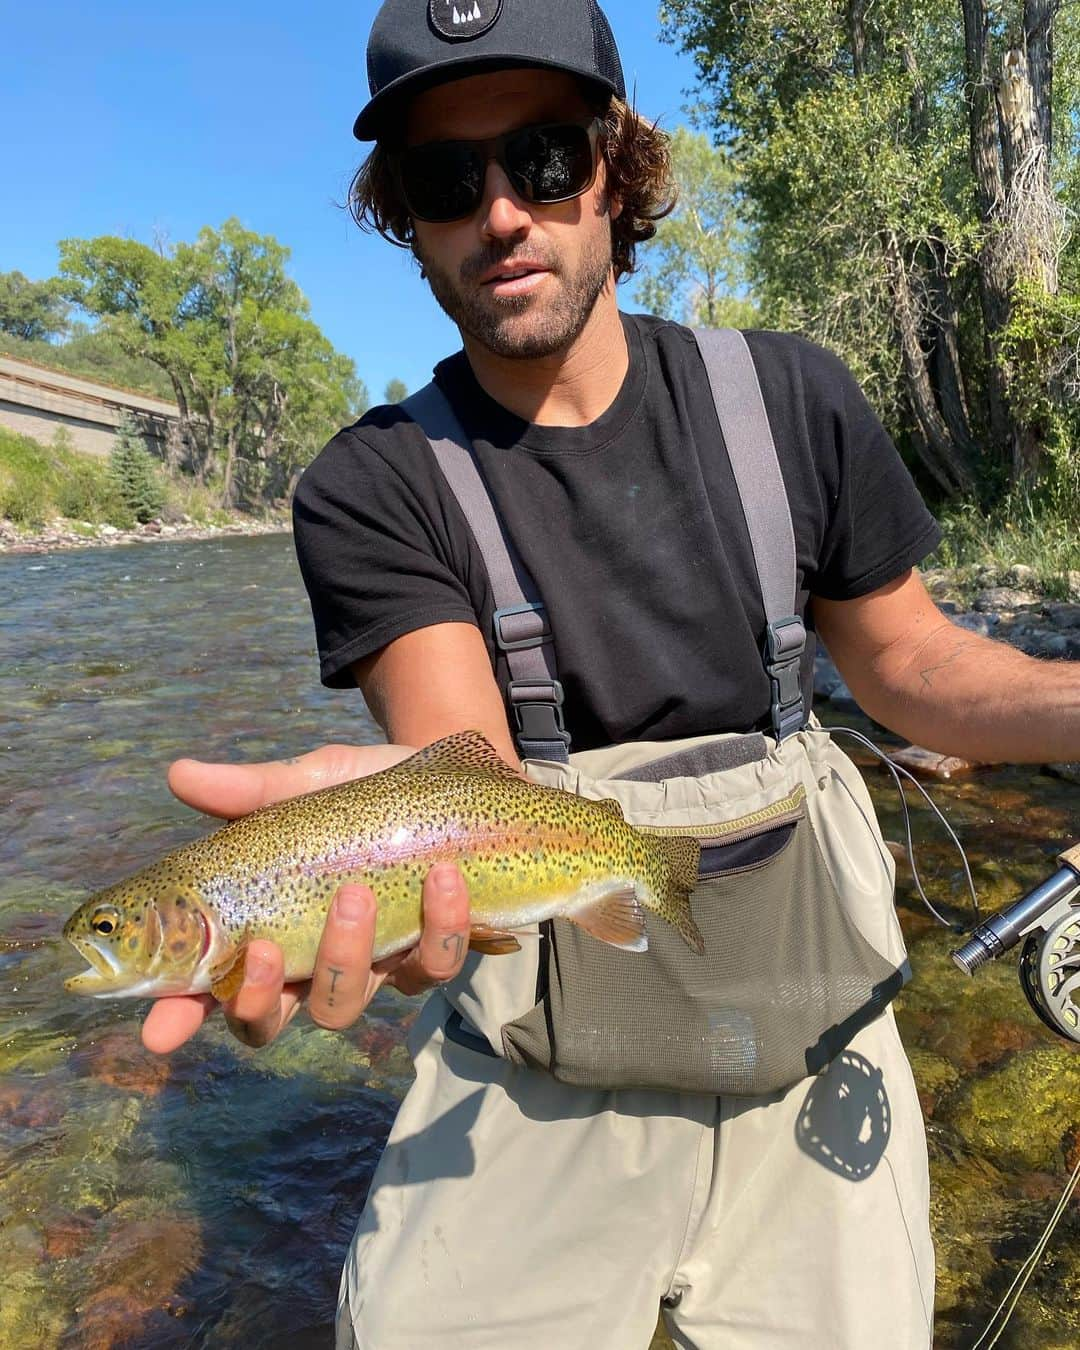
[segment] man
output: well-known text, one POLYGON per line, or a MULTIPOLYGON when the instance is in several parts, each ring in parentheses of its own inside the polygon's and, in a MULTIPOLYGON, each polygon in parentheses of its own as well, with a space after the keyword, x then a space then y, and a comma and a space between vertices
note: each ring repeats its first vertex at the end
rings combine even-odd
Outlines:
MULTIPOLYGON (((764 618, 744 522, 699 355, 686 329, 618 311, 614 285, 668 203, 663 139, 625 107, 617 50, 594 0, 387 1, 368 43, 372 97, 355 130, 378 144, 355 184, 358 214, 413 250, 440 304, 459 326, 465 350, 438 367, 437 379, 470 436, 503 520, 537 581, 551 615, 575 748, 768 727, 769 689, 759 658, 764 618)), ((447 1003, 433 996, 411 1039, 418 1079, 403 1105, 346 1266, 338 1346, 645 1349, 661 1301, 678 1344, 689 1347, 916 1347, 931 1343, 932 1290, 924 1146, 913 1087, 887 1014, 851 1043, 889 1107, 873 1176, 845 1177, 794 1143, 808 1085, 757 1099, 577 1089, 446 1037, 447 1003)), ((875 418, 841 364, 809 343, 763 332, 749 336, 791 505, 803 606, 862 706, 881 723, 936 749, 990 761, 1080 757, 1080 676, 952 627, 931 602, 913 566, 936 545, 937 531, 875 418)), ((472 536, 418 428, 397 409, 379 408, 334 439, 305 476, 296 500, 297 542, 318 628, 324 682, 358 685, 391 744, 378 748, 323 747, 293 763, 228 768, 180 761, 169 774, 173 790, 192 805, 224 815, 377 770, 450 733, 475 727, 513 764, 519 763, 493 667, 491 588, 472 536)), ((269 1042, 302 1004, 322 1027, 349 1026, 384 981, 412 994, 460 975, 469 903, 457 868, 440 863, 424 883, 424 933, 414 952, 371 967, 375 895, 344 886, 333 903, 311 983, 283 989, 281 955, 272 943, 252 943, 244 987, 225 1011, 236 1034, 253 1046, 269 1042)), ((212 1004, 205 998, 159 1000, 145 1022, 145 1044, 166 1052, 195 1032, 212 1004)))

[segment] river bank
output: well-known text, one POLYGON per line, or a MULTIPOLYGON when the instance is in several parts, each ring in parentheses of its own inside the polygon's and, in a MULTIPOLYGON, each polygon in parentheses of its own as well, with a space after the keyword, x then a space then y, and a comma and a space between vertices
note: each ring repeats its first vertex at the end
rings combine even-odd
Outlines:
POLYGON ((290 532, 291 526, 286 514, 265 518, 258 518, 231 512, 227 517, 214 522, 196 521, 186 516, 172 522, 155 520, 126 529, 107 524, 56 518, 39 528, 31 530, 20 529, 9 520, 0 518, 0 554, 39 554, 65 550, 115 546, 164 540, 200 540, 231 536, 250 536, 290 532))

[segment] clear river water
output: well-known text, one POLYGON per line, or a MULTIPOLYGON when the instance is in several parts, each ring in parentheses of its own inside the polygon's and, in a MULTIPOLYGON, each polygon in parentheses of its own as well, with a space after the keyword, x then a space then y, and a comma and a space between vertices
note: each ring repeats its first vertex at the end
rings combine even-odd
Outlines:
MULTIPOLYGON (((294 755, 324 742, 380 739, 358 695, 320 688, 310 618, 288 537, 267 536, 0 557, 0 1285, 0 1348, 11 1350, 63 1347, 256 1347, 329 1347, 339 1267, 393 1113, 411 1075, 403 1038, 415 1006, 390 990, 357 1026, 340 1036, 297 1022, 271 1048, 253 1053, 230 1038, 219 1018, 168 1059, 154 1059, 138 1045, 141 1003, 79 999, 61 985, 82 963, 60 938, 62 921, 87 894, 209 830, 210 823, 171 798, 165 783, 166 765, 180 755, 242 760, 294 755)), ((898 901, 916 975, 897 1006, 928 1121, 939 1268, 936 1348, 970 1347, 1038 1234, 1080 1152, 1080 1053, 1042 1028, 1023 1000, 1012 963, 1002 962, 968 981, 948 961, 953 937, 929 921, 902 875, 898 901)), ((1053 870, 1053 855, 1080 833, 1080 789, 1031 768, 1002 768, 934 787, 935 796, 968 847, 983 904, 996 909, 1053 870)), ((1080 1208, 1069 1210, 999 1346, 1028 1350, 1075 1350, 1080 1344, 1080 1208)), ((921 808, 913 812, 932 899, 962 918, 960 863, 921 808)), ((868 755, 864 767, 889 837, 900 838, 895 795, 868 755)))

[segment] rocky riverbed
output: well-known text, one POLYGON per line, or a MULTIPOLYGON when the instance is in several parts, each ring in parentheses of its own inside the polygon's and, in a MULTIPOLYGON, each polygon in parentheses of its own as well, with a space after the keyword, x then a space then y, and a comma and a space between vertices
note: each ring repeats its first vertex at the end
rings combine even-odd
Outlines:
POLYGON ((185 516, 174 522, 152 520, 129 529, 121 529, 112 525, 56 518, 35 531, 25 531, 13 525, 11 521, 0 518, 0 554, 37 554, 92 547, 110 547, 168 539, 205 539, 223 536, 245 536, 288 532, 290 525, 286 515, 263 519, 232 512, 229 518, 215 523, 197 522, 185 516))

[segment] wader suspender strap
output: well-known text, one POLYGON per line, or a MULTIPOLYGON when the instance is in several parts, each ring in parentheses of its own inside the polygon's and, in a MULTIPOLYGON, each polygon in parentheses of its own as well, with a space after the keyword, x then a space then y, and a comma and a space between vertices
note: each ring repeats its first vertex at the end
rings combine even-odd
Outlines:
POLYGON ((697 330, 693 334, 701 351, 750 536, 766 618, 763 663, 770 679, 772 731, 779 742, 805 725, 801 684, 801 660, 807 640, 803 621, 795 614, 797 579, 795 543, 789 505, 774 442, 751 353, 743 335, 735 329, 697 330))
POLYGON ((511 677, 505 692, 518 753, 522 757, 568 762, 570 737, 565 728, 562 711, 563 691, 558 679, 551 630, 539 592, 517 550, 498 517, 471 444, 444 394, 431 382, 400 405, 425 431, 438 463, 460 505, 480 550, 494 594, 493 638, 497 646, 504 654, 511 677))
MULTIPOLYGON (((770 680, 772 733, 779 742, 804 726, 800 665, 807 635, 802 620, 795 614, 797 577, 794 538, 787 496, 753 360, 743 335, 736 330, 693 330, 705 367, 749 531, 766 617, 763 663, 770 680)), ((506 694, 520 757, 568 762, 570 741, 562 717, 563 691, 557 677, 551 629, 537 588, 499 519, 472 446, 445 396, 432 382, 402 403, 403 410, 424 429, 436 458, 472 530, 489 575, 495 601, 494 640, 505 655, 511 677, 506 694)))

